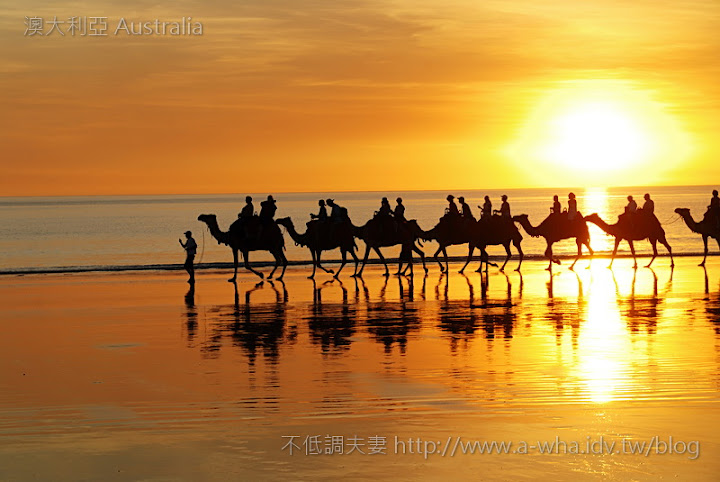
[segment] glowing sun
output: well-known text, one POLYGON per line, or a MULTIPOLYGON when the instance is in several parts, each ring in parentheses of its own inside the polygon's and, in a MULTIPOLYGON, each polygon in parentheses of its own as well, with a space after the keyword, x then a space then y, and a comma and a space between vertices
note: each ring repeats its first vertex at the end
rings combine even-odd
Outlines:
POLYGON ((550 185, 599 185, 632 182, 629 178, 639 176, 639 181, 645 184, 660 181, 666 173, 686 160, 690 152, 690 143, 688 137, 666 105, 656 100, 656 93, 648 89, 642 89, 632 83, 613 80, 582 80, 555 83, 556 87, 545 92, 528 114, 517 135, 506 151, 510 158, 528 171, 536 183, 550 185))
POLYGON ((644 130, 641 123, 621 106, 606 102, 580 102, 564 112, 549 120, 549 130, 546 144, 541 147, 540 155, 549 161, 568 167, 592 170, 605 170, 620 168, 644 162, 651 151, 652 143, 650 137, 644 130))

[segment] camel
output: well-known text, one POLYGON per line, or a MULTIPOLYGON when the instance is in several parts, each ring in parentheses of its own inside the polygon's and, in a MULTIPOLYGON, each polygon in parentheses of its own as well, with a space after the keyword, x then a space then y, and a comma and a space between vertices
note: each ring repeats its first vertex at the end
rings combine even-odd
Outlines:
POLYGON ((471 243, 470 232, 475 222, 474 220, 467 220, 457 217, 453 219, 449 217, 443 217, 437 225, 430 230, 423 233, 422 238, 427 241, 431 240, 435 240, 439 245, 433 257, 440 267, 441 272, 448 272, 448 257, 446 249, 448 246, 469 243, 471 243), (444 256, 445 265, 443 266, 437 256, 442 252, 444 256))
POLYGON ((708 252, 708 237, 714 238, 717 242, 720 249, 720 228, 718 225, 717 221, 706 215, 701 222, 695 222, 690 213, 690 210, 686 208, 678 208, 674 211, 681 216, 685 223, 691 231, 702 235, 704 246, 704 256, 702 261, 698 266, 705 266, 706 259, 708 252))
POLYGON ((634 262, 634 268, 637 268, 637 261, 635 256, 634 241, 648 239, 652 246, 653 250, 653 255, 651 261, 646 267, 649 268, 657 256, 657 247, 656 245, 658 241, 665 246, 669 253, 671 258, 671 267, 674 267, 674 260, 672 256, 672 250, 666 239, 664 230, 655 217, 649 218, 641 214, 632 214, 633 218, 622 218, 617 223, 610 225, 601 219, 598 214, 594 213, 584 219, 595 224, 608 234, 615 236, 615 242, 610 264, 607 268, 611 268, 615 258, 619 244, 623 239, 627 241, 630 247, 634 262))
POLYGON ((317 267, 333 275, 333 270, 327 269, 321 265, 321 252, 341 248, 342 264, 333 277, 337 279, 346 263, 346 254, 349 252, 355 261, 355 274, 357 270, 359 261, 355 251, 356 247, 351 224, 347 223, 335 223, 328 221, 311 221, 306 232, 301 234, 297 232, 291 219, 287 217, 276 220, 277 224, 286 228, 293 241, 299 245, 308 247, 311 253, 313 265, 312 274, 307 278, 314 279, 317 267))
POLYGON ((570 267, 572 271, 575 265, 582 255, 582 246, 585 245, 592 257, 594 253, 590 245, 590 238, 587 225, 581 214, 578 212, 575 220, 568 220, 565 214, 551 214, 537 227, 531 225, 527 214, 512 217, 513 221, 518 222, 525 230, 529 234, 534 237, 542 236, 548 245, 545 254, 549 260, 549 265, 546 270, 552 271, 552 263, 560 264, 559 260, 553 257, 552 246, 555 242, 565 239, 575 238, 578 250, 578 254, 570 267))
POLYGON ((269 251, 275 259, 275 266, 267 278, 271 280, 277 268, 282 264, 282 271, 277 280, 282 280, 288 263, 284 253, 284 239, 281 231, 275 223, 263 227, 263 232, 259 239, 256 234, 260 228, 259 221, 255 218, 244 220, 251 235, 246 236, 238 220, 231 224, 227 232, 221 231, 218 225, 216 214, 201 214, 197 219, 205 223, 208 227, 212 236, 221 244, 225 244, 232 248, 234 264, 234 276, 227 281, 236 282, 238 267, 238 252, 243 253, 244 267, 262 279, 264 274, 253 269, 249 264, 249 251, 269 251))
MULTIPOLYGON (((389 270, 385 259, 380 250, 381 247, 385 247, 394 246, 400 244, 405 248, 415 252, 420 256, 425 272, 429 271, 428 270, 425 263, 425 255, 416 244, 423 232, 416 220, 409 220, 399 226, 395 232, 390 232, 389 225, 385 220, 375 217, 362 226, 352 226, 354 236, 363 240, 366 246, 362 266, 355 276, 361 277, 369 255, 370 249, 373 249, 378 255, 385 267, 385 271, 384 276, 389 276, 389 270)), ((390 221, 394 222, 391 218, 390 221)))
POLYGON ((481 251, 481 263, 478 272, 482 271, 483 261, 487 271, 489 263, 486 248, 489 245, 501 245, 505 248, 507 256, 503 264, 500 268, 500 272, 504 272, 505 267, 511 256, 510 244, 512 243, 518 251, 519 257, 519 263, 515 271, 519 271, 524 257, 524 254, 521 247, 522 235, 513 222, 498 216, 491 216, 493 217, 478 220, 471 228, 470 233, 469 250, 467 260, 465 264, 459 272, 462 274, 467 266, 470 262, 475 248, 478 247, 481 251))

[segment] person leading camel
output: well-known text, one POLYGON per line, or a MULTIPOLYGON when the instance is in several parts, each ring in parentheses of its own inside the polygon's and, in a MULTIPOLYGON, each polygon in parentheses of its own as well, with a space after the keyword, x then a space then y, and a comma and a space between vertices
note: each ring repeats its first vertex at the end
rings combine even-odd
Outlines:
POLYGON ((196 254, 197 248, 197 244, 192 235, 191 231, 186 231, 184 234, 186 238, 185 244, 180 238, 179 241, 180 245, 183 247, 186 253, 186 259, 184 265, 185 270, 188 272, 189 276, 187 283, 194 284, 195 280, 194 275, 194 259, 196 254))

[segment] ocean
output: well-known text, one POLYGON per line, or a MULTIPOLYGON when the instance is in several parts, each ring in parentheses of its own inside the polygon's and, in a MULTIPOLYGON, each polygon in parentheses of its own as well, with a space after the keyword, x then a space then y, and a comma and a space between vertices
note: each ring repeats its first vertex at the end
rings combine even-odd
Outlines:
MULTIPOLYGON (((229 248, 217 244, 197 218, 202 213, 215 213, 222 229, 228 227, 243 206, 245 194, 209 195, 97 196, 59 197, 0 197, 0 272, 18 273, 48 270, 53 271, 148 269, 175 267, 183 262, 184 254, 177 241, 186 230, 192 230, 199 246, 196 264, 226 263, 232 260, 229 248)), ((477 216, 484 195, 489 195, 495 208, 499 208, 501 194, 508 194, 513 215, 526 213, 536 226, 547 216, 555 193, 566 207, 568 189, 512 189, 508 190, 372 192, 274 193, 278 208, 276 218, 290 216, 301 233, 311 213, 317 212, 317 200, 331 198, 348 209, 352 221, 357 225, 365 223, 379 207, 381 198, 386 195, 394 206, 396 197, 403 197, 408 219, 417 219, 423 229, 430 230, 444 213, 447 194, 465 197, 477 216)), ((712 186, 675 186, 669 187, 595 188, 577 189, 578 207, 583 214, 597 213, 608 222, 614 222, 626 203, 626 196, 631 193, 641 206, 643 194, 649 192, 656 203, 656 215, 663 224, 674 252, 680 254, 701 254, 703 248, 700 236, 691 232, 673 211, 678 207, 688 207, 697 221, 702 217, 711 196, 712 186)), ((612 238, 591 224, 592 245, 595 251, 606 254, 612 251, 612 238)), ((544 239, 530 237, 521 229, 524 237, 523 249, 528 257, 541 257, 545 249, 544 239)), ((292 262, 309 261, 309 250, 298 246, 286 235, 287 258, 292 262)), ((555 245, 554 250, 557 255, 573 255, 576 251, 574 240, 566 240, 555 245)), ((447 253, 452 256, 466 256, 467 246, 452 246, 447 253)), ((250 261, 271 261, 269 252, 253 252, 250 261)), ((636 242, 637 253, 652 253, 648 241, 636 242)), ((425 255, 432 255, 438 247, 434 241, 424 245, 425 255)), ((491 256, 503 257, 504 248, 498 246, 488 248, 491 256)), ((399 255, 399 247, 383 249, 385 256, 391 258, 399 255)), ((253 193, 256 209, 268 193, 253 193)), ((339 260, 339 251, 324 254, 327 261, 339 260)), ((620 248, 619 254, 630 254, 625 242, 620 248)), ((359 254, 364 253, 364 245, 358 239, 359 254)), ((659 254, 665 254, 665 247, 658 246, 659 254)))

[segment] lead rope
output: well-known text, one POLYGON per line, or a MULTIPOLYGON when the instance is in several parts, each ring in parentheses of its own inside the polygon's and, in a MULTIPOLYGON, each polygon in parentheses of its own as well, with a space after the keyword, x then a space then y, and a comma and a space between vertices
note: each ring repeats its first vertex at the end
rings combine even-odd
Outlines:
POLYGON ((199 260, 197 264, 201 264, 204 255, 205 235, 205 230, 210 228, 205 227, 202 231, 202 240, 201 255, 199 260))

